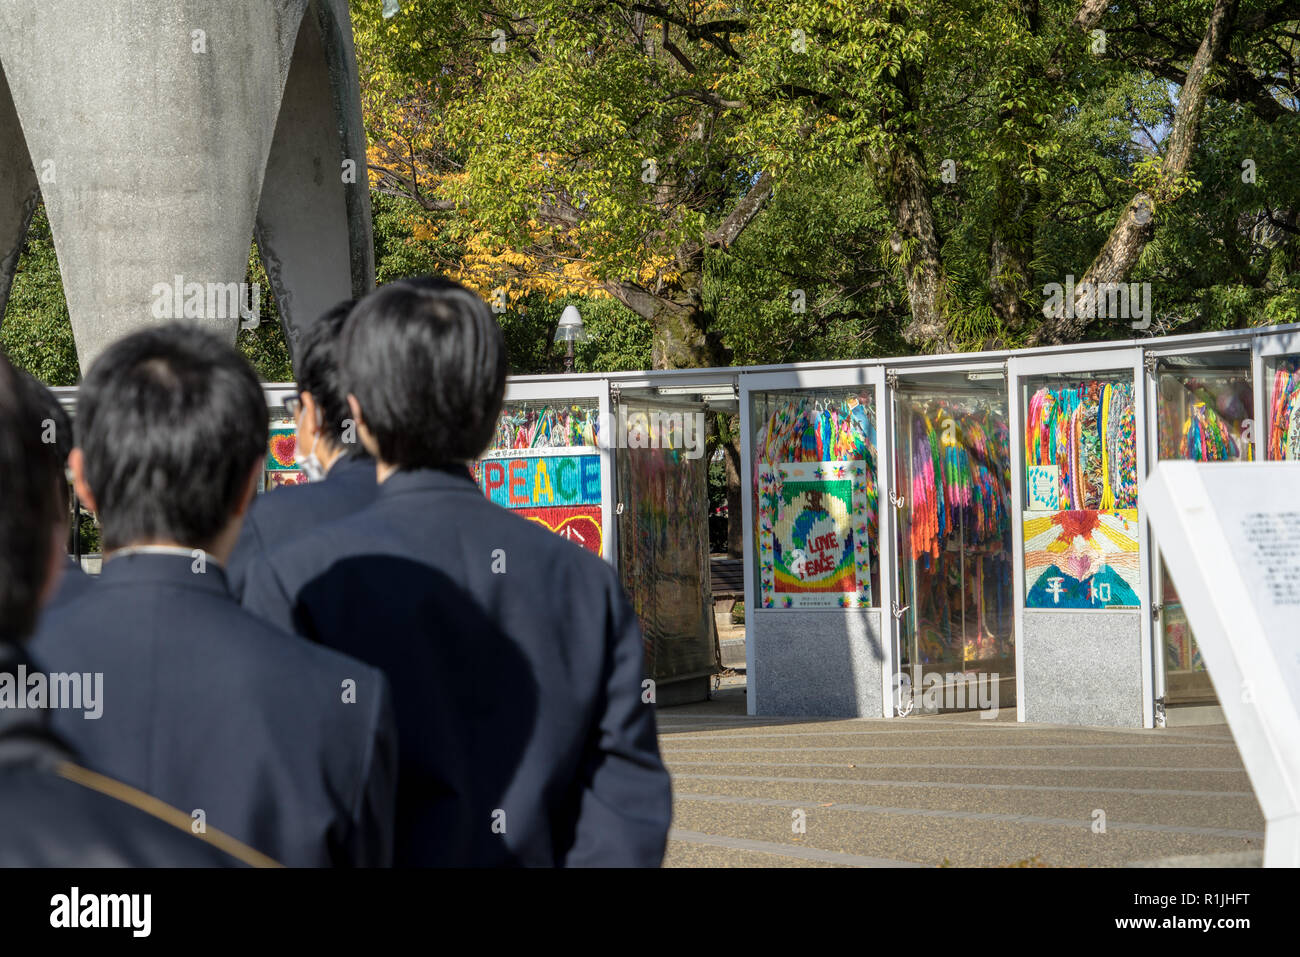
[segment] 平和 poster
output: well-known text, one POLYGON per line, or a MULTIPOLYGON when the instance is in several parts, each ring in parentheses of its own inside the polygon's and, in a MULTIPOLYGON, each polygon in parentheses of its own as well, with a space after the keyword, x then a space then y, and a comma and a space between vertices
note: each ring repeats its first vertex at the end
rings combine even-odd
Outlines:
POLYGON ((1136 509, 1110 510, 1062 510, 1054 512, 1025 512, 1023 525, 1025 556, 1026 608, 1068 609, 1130 608, 1139 606, 1139 550, 1136 509))

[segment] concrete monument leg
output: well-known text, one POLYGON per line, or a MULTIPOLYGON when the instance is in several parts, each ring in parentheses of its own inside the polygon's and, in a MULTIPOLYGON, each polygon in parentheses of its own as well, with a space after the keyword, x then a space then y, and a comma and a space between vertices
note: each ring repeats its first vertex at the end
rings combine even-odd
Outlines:
POLYGON ((0 319, 2 321, 19 256, 31 217, 39 198, 38 185, 4 74, 0 68, 0 319))
POLYGON ((141 326, 174 318, 201 319, 233 340, 240 318, 232 286, 245 280, 248 249, 289 68, 308 0, 262 0, 232 4, 225 0, 61 0, 57 3, 0 3, 0 57, 49 215, 83 371, 110 341, 141 326))
POLYGON ((347 0, 313 0, 299 30, 266 170, 258 212, 256 236, 295 363, 302 332, 326 310, 342 300, 361 297, 374 286, 374 268, 365 139, 347 0))

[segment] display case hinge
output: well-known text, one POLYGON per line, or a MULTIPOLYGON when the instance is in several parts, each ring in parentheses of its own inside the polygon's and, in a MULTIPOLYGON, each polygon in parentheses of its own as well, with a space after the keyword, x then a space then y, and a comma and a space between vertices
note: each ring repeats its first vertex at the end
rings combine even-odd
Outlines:
POLYGON ((1157 368, 1159 360, 1158 356, 1154 354, 1145 354, 1143 360, 1143 365, 1148 374, 1154 374, 1157 368))
POLYGON ((1152 621, 1159 621, 1163 606, 1158 603, 1154 603, 1151 605, 1152 621))
POLYGON ((898 386, 899 376, 896 370, 886 370, 885 375, 885 380, 888 387, 892 390, 896 390, 898 386))
POLYGON ((1167 715, 1165 698, 1162 696, 1155 699, 1154 706, 1154 724, 1156 728, 1165 728, 1167 725, 1167 715))
POLYGON ((904 507, 906 499, 905 496, 897 496, 891 488, 889 495, 889 500, 891 505, 900 510, 904 507))
POLYGON ((910 604, 899 607, 897 600, 891 600, 891 613, 896 620, 901 619, 904 614, 909 610, 910 604))
POLYGON ((915 694, 913 689, 909 685, 906 690, 906 700, 904 703, 904 689, 900 686, 895 695, 895 713, 897 717, 906 717, 910 715, 915 705, 915 694))
POLYGON ((611 406, 616 406, 619 404, 621 397, 621 386, 617 383, 611 382, 609 385, 609 399, 611 406))

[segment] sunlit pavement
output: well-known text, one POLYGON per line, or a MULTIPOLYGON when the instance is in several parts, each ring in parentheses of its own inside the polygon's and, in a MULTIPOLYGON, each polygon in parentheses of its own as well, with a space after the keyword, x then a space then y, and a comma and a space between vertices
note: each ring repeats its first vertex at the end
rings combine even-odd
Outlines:
POLYGON ((1203 863, 1256 863, 1263 846, 1264 819, 1226 725, 1155 730, 1106 729, 1017 724, 1014 707, 987 721, 974 713, 871 720, 746 717, 743 675, 727 680, 712 701, 659 710, 660 747, 674 779, 674 821, 664 866, 766 867, 1069 866, 1117 866, 1194 855, 1236 855, 1195 859, 1203 863))

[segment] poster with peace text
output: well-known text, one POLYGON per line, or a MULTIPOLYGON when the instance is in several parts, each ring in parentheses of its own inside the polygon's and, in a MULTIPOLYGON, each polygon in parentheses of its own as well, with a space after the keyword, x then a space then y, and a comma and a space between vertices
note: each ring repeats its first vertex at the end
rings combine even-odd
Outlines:
POLYGON ((599 450, 579 448, 514 450, 489 453, 473 470, 480 487, 491 501, 564 537, 599 556, 603 550, 603 530, 601 488, 601 458, 599 450))
POLYGON ((1026 607, 1036 609, 1128 609, 1140 607, 1140 550, 1136 509, 1090 510, 1025 511, 1023 519, 1026 607))
POLYGON ((815 462, 762 464, 759 470, 759 504, 760 597, 762 608, 850 608, 871 606, 871 595, 865 465, 862 461, 815 462))

